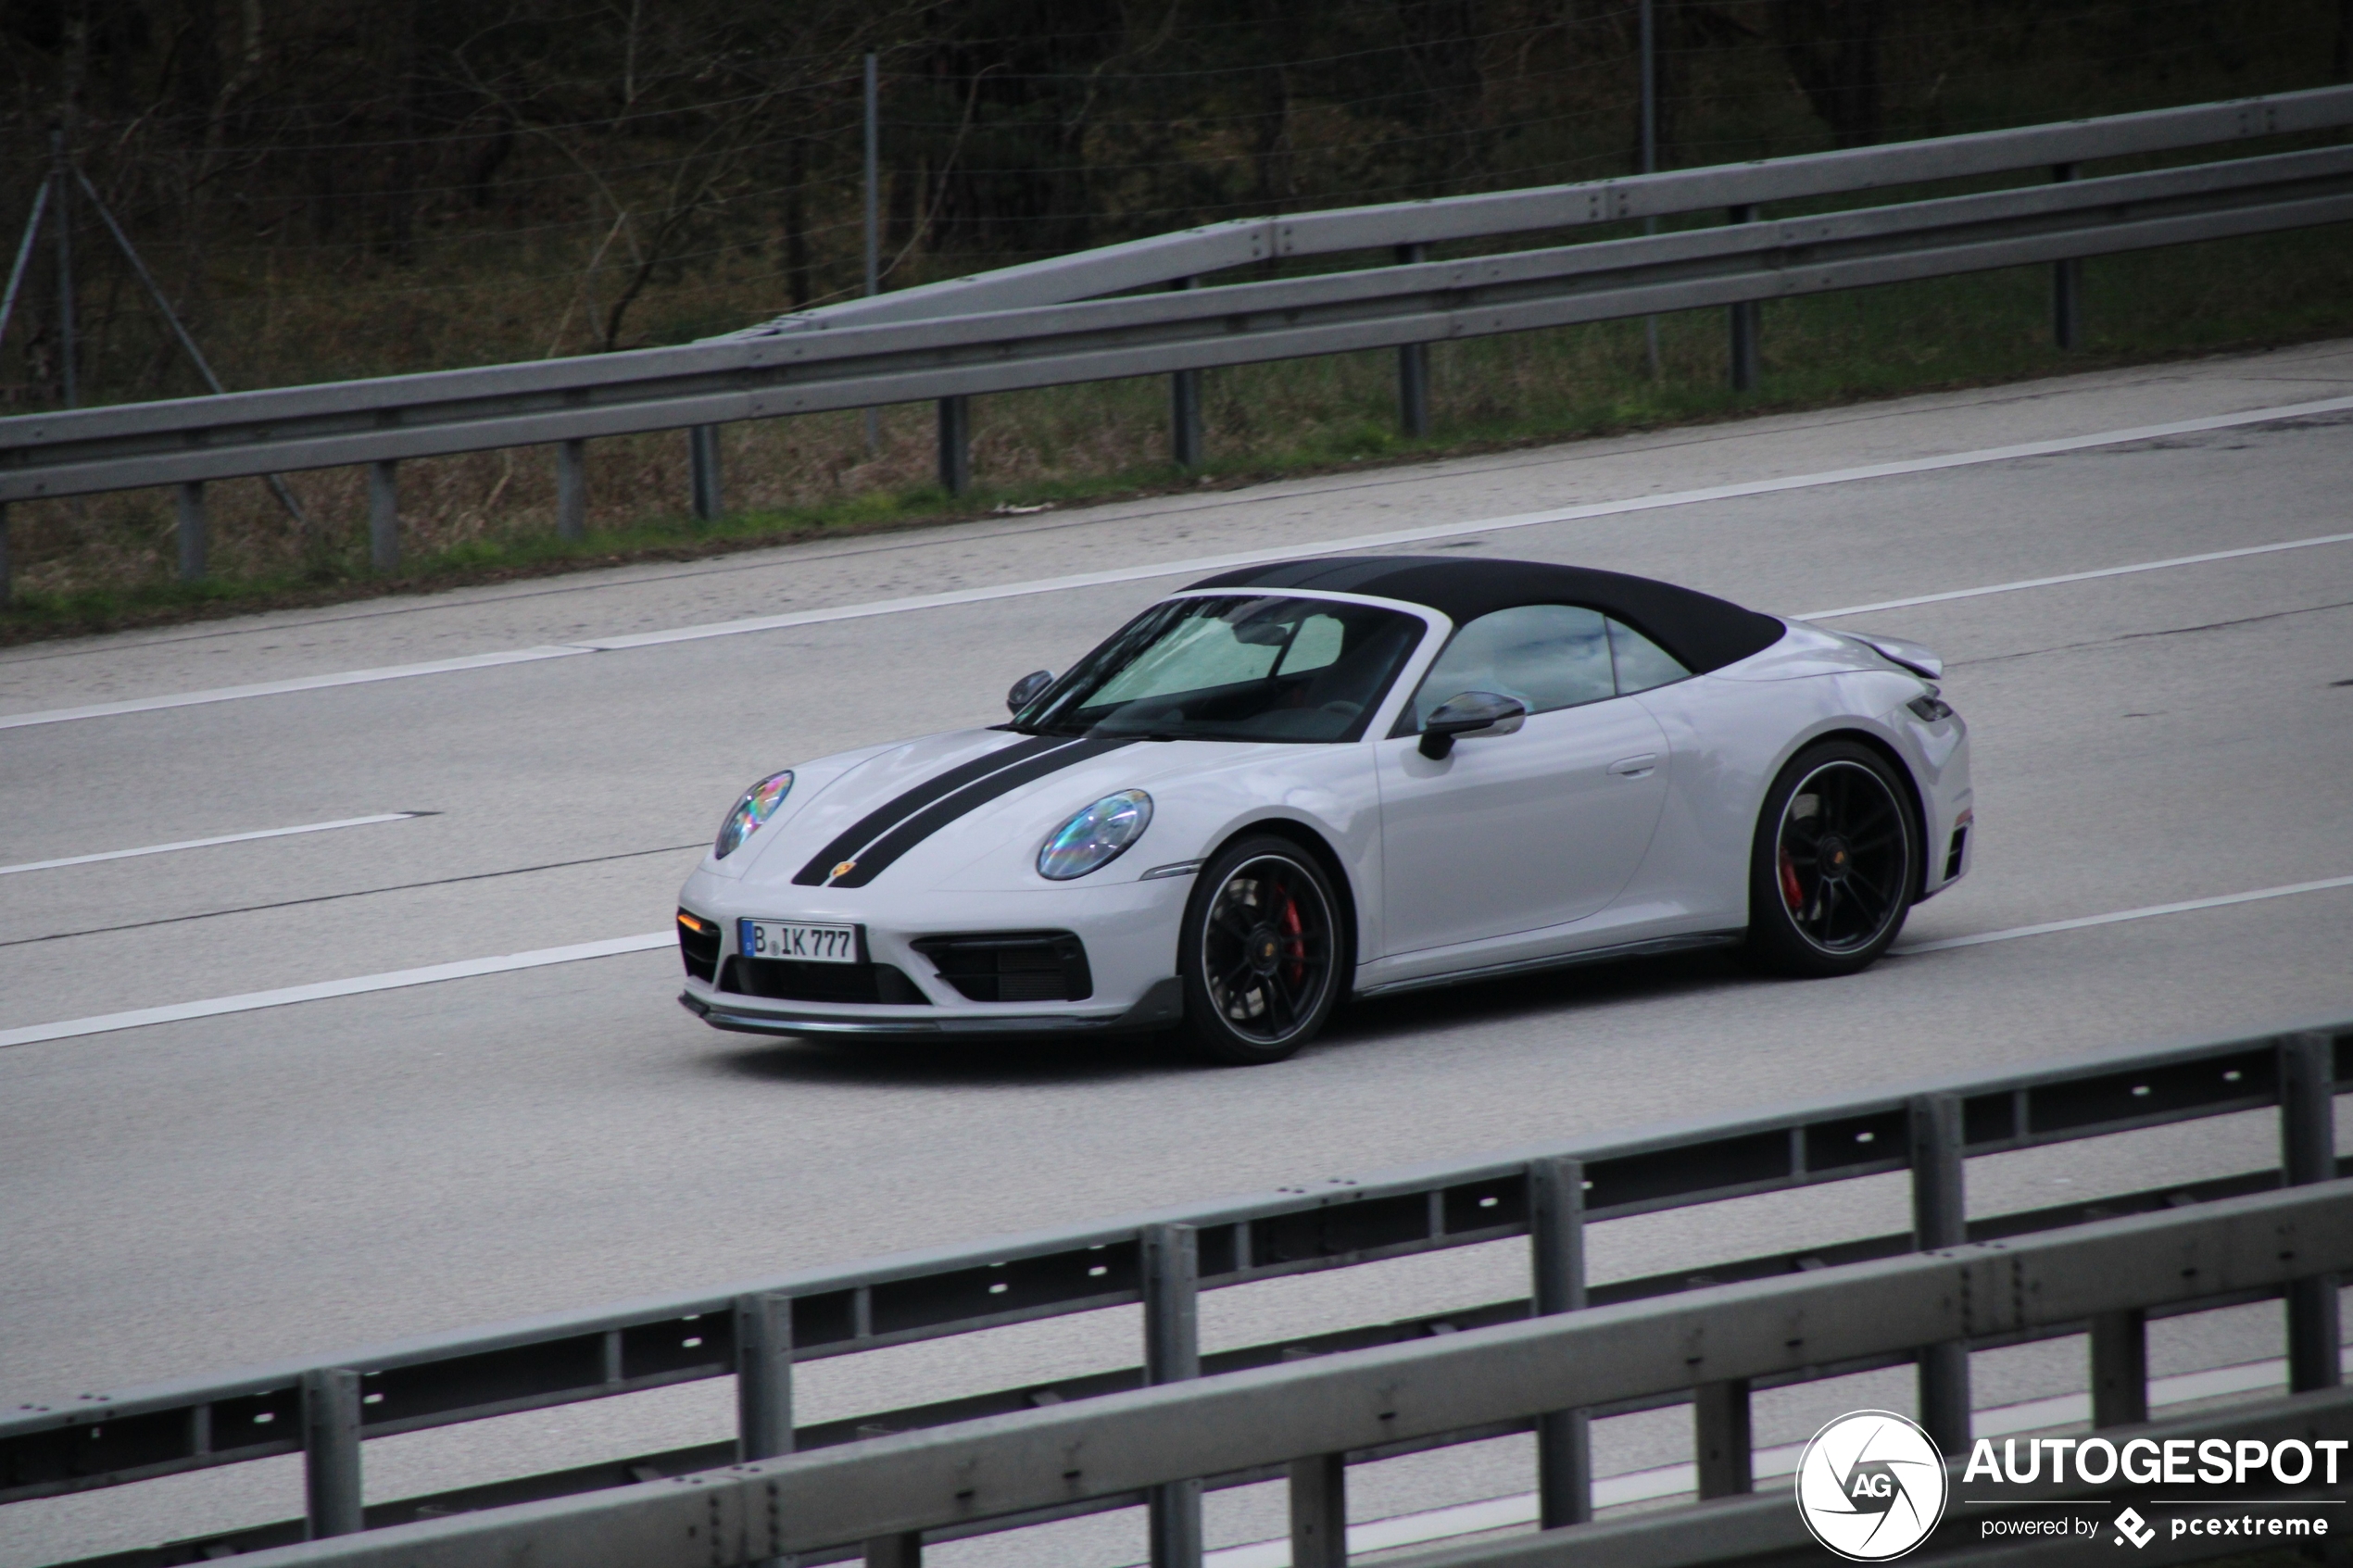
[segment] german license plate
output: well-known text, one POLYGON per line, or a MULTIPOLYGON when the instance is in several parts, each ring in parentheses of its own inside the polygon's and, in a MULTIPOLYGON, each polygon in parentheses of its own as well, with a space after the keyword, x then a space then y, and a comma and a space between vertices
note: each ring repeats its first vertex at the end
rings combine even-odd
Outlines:
POLYGON ((858 934, 855 925, 826 925, 745 919, 739 922, 740 950, 743 957, 830 963, 852 964, 860 961, 858 934))

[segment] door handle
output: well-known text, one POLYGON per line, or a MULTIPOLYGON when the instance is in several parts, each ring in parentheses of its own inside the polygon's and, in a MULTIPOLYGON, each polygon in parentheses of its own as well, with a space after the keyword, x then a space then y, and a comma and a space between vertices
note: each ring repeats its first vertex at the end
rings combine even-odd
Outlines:
POLYGON ((1657 760, 1657 754, 1644 754, 1614 761, 1606 770, 1610 774, 1629 778, 1641 778, 1655 771, 1657 760))

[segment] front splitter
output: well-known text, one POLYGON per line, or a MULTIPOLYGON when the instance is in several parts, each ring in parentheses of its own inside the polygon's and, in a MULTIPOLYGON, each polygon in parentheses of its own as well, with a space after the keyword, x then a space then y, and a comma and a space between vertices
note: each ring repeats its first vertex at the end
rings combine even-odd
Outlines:
POLYGON ((680 1004, 716 1029, 763 1035, 830 1035, 865 1037, 936 1038, 944 1036, 1136 1033, 1172 1027, 1183 1017, 1182 982, 1173 975, 1155 983, 1135 1005, 1121 1014, 1079 1018, 1065 1014, 963 1015, 935 1019, 866 1019, 739 1010, 714 1004, 686 991, 679 994, 680 1004))

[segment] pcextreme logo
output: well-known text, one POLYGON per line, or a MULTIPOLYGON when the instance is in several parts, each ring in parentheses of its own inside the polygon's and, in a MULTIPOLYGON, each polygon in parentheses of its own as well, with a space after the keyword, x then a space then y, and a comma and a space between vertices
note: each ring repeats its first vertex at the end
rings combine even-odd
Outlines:
POLYGON ((2201 1488, 2336 1488, 2348 1439, 2166 1438, 2008 1437, 1976 1439, 1961 1479, 1964 1505, 2020 1512, 1989 1512, 1979 1518, 1980 1537, 2068 1537, 2088 1543, 2105 1534, 2114 1546, 2140 1550, 2160 1537, 2325 1537, 2333 1533, 2328 1509, 2347 1506, 2344 1497, 2295 1492, 2247 1499, 2201 1488), (2119 1499, 2007 1498, 1997 1495, 2001 1486, 2068 1486, 2108 1490, 2111 1483, 2158 1491, 2107 1519, 2119 1499))
POLYGON ((1901 1557, 1927 1539, 1942 1517, 1947 1501, 1946 1476, 1941 1453, 1924 1430, 1904 1416, 1882 1411, 1861 1411, 1843 1415, 1822 1427, 1808 1443, 1799 1461, 1795 1485, 1796 1505, 1810 1533, 1829 1550, 1848 1561, 1876 1562, 1901 1557))

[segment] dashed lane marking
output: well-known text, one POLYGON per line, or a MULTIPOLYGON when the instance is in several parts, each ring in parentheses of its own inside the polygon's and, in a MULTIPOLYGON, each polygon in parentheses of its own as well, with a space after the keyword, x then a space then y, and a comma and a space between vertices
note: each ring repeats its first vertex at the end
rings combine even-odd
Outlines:
POLYGON ((417 811, 401 811, 261 830, 2 866, 0 875, 43 871, 203 847, 290 836, 414 819, 438 813, 417 811))
POLYGON ((650 950, 673 944, 673 933, 661 932, 434 965, 4 1030, 0 1030, 0 1048, 357 995, 650 950))
MULTIPOLYGON (((0 1048, 191 1020, 663 948, 676 939, 666 930, 635 935, 102 1015, 0 1030, 0 1048)), ((1910 956, 2071 930, 2271 899, 2353 885, 2353 876, 2339 877, 1931 941, 1891 949, 1894 956, 1910 956)))
POLYGON ((1887 610, 2120 576, 2336 544, 2353 542, 2353 533, 2318 536, 2006 583, 1809 612, 1791 618, 1809 621, 1864 615, 1887 610))
POLYGON ((2225 895, 2156 905, 1896 947, 1889 950, 1895 956, 1911 956, 2109 924, 2301 895, 2353 885, 2353 876, 2341 876, 2225 895))

